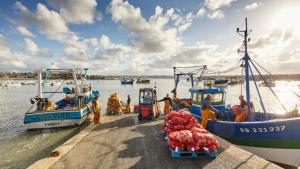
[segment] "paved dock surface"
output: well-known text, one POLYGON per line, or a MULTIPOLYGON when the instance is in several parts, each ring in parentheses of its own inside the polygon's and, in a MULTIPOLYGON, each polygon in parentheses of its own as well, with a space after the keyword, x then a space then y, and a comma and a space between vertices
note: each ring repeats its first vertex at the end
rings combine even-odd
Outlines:
POLYGON ((51 166, 51 169, 61 169, 65 168, 70 169, 96 169, 100 168, 107 169, 111 168, 122 169, 128 168, 145 169, 175 169, 214 168, 218 169, 241 168, 266 168, 275 169, 279 167, 248 152, 242 150, 234 146, 220 147, 220 155, 215 159, 206 158, 202 159, 174 159, 170 157, 170 153, 163 143, 162 138, 162 130, 161 126, 164 121, 161 119, 150 121, 139 122, 135 114, 123 114, 125 115, 113 116, 107 116, 105 122, 99 125, 90 133, 86 136, 72 149, 65 155, 58 160, 55 164, 51 166))

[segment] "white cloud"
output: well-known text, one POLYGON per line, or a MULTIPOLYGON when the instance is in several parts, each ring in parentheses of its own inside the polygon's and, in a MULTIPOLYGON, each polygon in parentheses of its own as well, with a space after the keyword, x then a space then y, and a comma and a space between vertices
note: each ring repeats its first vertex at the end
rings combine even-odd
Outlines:
POLYGON ((69 60, 71 59, 76 60, 79 62, 88 60, 89 55, 87 50, 88 50, 87 44, 89 44, 88 40, 83 40, 78 37, 74 32, 70 31, 67 24, 60 14, 55 11, 48 9, 45 5, 38 3, 36 12, 32 12, 20 2, 16 2, 15 7, 19 12, 19 16, 21 19, 23 24, 29 25, 33 25, 33 26, 37 25, 41 33, 45 35, 49 39, 56 40, 64 44, 64 52, 66 56, 69 60))
POLYGON ((129 48, 126 46, 119 44, 115 44, 111 42, 108 36, 104 35, 102 35, 102 36, 100 39, 101 48, 97 49, 95 57, 97 59, 101 59, 99 60, 103 63, 102 64, 120 63, 123 62, 125 57, 129 51, 129 48))
POLYGON ((57 12, 49 10, 48 9, 45 5, 38 3, 36 12, 34 13, 28 10, 28 8, 24 6, 21 2, 15 2, 15 7, 19 12, 18 16, 19 18, 18 22, 22 25, 37 25, 42 33, 47 35, 48 38, 53 39, 59 39, 62 34, 70 32, 65 22, 61 16, 57 12))
POLYGON ((220 9, 227 6, 230 6, 232 2, 234 2, 237 0, 204 0, 204 4, 202 8, 199 9, 196 16, 199 17, 204 17, 205 15, 210 19, 221 19, 225 17, 224 12, 220 9))
POLYGON ((63 19, 68 23, 72 23, 79 24, 86 23, 90 24, 94 22, 94 20, 100 20, 102 15, 98 12, 96 10, 97 5, 97 1, 95 0, 48 0, 51 5, 58 10, 63 19))
POLYGON ((203 42, 198 42, 194 45, 189 47, 183 47, 179 49, 175 52, 167 57, 159 57, 151 66, 151 67, 162 68, 168 68, 174 66, 180 66, 193 65, 196 63, 198 63, 202 64, 208 61, 208 56, 210 56, 210 58, 214 58, 212 57, 217 55, 215 54, 217 47, 218 46, 214 45, 209 45, 203 42))
POLYGON ((209 9, 213 11, 218 9, 222 7, 229 6, 230 6, 231 3, 237 0, 205 0, 204 3, 205 6, 209 9))
POLYGON ((24 39, 25 45, 25 51, 29 54, 33 56, 44 57, 50 57, 52 56, 51 52, 47 49, 39 49, 39 48, 36 43, 32 40, 28 38, 26 38, 24 39))
POLYGON ((18 26, 17 29, 17 30, 21 35, 29 37, 34 37, 34 36, 26 27, 22 26, 18 26))
POLYGON ((270 46, 275 46, 273 45, 279 44, 279 46, 282 46, 285 42, 289 42, 290 40, 295 39, 296 36, 292 30, 286 29, 275 29, 269 34, 258 37, 258 38, 252 42, 251 42, 249 46, 253 48, 262 48, 270 46))
POLYGON ((27 64, 31 62, 24 59, 27 57, 22 54, 23 53, 13 52, 11 51, 8 39, 4 36, 0 34, 0 61, 1 59, 0 66, 0 70, 3 71, 8 70, 10 71, 16 69, 22 69, 27 68, 27 64))
POLYGON ((206 12, 205 8, 200 8, 197 13, 196 16, 199 17, 204 17, 206 13, 206 12))
POLYGON ((263 4, 260 2, 255 2, 251 4, 245 6, 245 10, 253 10, 257 8, 263 4))
POLYGON ((212 13, 208 13, 207 16, 208 18, 213 19, 219 19, 224 18, 224 14, 223 11, 219 10, 215 10, 217 11, 213 11, 212 13))
MULTIPOLYGON (((154 15, 150 17, 149 22, 142 16, 140 8, 136 8, 128 3, 128 1, 124 2, 120 0, 113 0, 108 10, 112 15, 113 20, 120 23, 122 27, 130 31, 132 35, 130 41, 131 46, 137 51, 141 53, 157 53, 178 48, 183 44, 177 36, 177 27, 168 27, 167 24, 174 15, 174 11, 167 11, 165 15, 162 8, 158 6, 156 7, 154 15)), ((181 24, 178 25, 182 26, 181 31, 189 27, 185 25, 189 23, 184 23, 185 27, 181 24)))

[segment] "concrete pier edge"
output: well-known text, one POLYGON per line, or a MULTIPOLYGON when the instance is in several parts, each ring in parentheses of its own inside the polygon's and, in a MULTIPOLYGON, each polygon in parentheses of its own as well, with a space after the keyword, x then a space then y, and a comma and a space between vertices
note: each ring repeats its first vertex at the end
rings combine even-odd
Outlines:
MULTIPOLYGON (((219 154, 216 159, 206 165, 205 168, 211 169, 228 168, 254 168, 273 169, 282 168, 277 165, 273 163, 255 155, 238 147, 231 144, 225 140, 217 136, 215 137, 220 141, 221 148, 225 150, 219 154)), ((28 167, 27 169, 48 169, 61 159, 89 134, 98 126, 92 123, 75 135, 67 141, 52 151, 53 152, 57 151, 60 154, 56 157, 47 157, 43 159, 37 161, 28 167)), ((101 123, 105 123, 106 116, 101 117, 101 123)), ((92 119, 92 117, 89 118, 92 119)))

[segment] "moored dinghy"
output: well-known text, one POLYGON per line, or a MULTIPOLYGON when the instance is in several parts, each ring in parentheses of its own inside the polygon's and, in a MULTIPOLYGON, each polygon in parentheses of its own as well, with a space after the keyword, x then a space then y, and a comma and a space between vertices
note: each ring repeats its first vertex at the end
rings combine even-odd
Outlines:
POLYGON ((80 125, 84 121, 87 119, 88 114, 91 101, 94 96, 99 96, 99 91, 91 91, 91 85, 84 82, 87 73, 87 69, 49 69, 43 70, 41 69, 39 73, 38 80, 38 96, 30 100, 33 105, 26 113, 24 118, 24 122, 25 126, 29 129, 34 129, 47 128, 60 127, 80 125), (62 92, 59 92, 59 90, 64 83, 65 79, 61 84, 54 92, 45 91, 45 88, 49 74, 54 71, 57 72, 62 72, 67 74, 71 73, 74 81, 75 86, 71 89, 68 87, 64 87, 62 92), (57 93, 61 93, 65 94, 65 98, 59 101, 54 104, 51 103, 51 97, 57 93), (43 95, 49 93, 51 94, 48 98, 43 95), (80 74, 80 79, 77 79, 77 74, 80 74), (41 80, 44 75, 45 79, 41 80))
POLYGON ((274 96, 279 100, 275 93, 266 82, 258 68, 259 65, 251 58, 249 56, 247 52, 247 44, 248 40, 247 36, 248 32, 246 25, 246 30, 241 31, 238 28, 237 32, 242 32, 244 37, 244 42, 245 48, 244 53, 246 55, 242 59, 245 71, 246 92, 247 108, 247 117, 245 121, 237 122, 233 119, 233 112, 231 109, 230 105, 225 106, 225 90, 221 89, 206 88, 208 89, 192 88, 191 90, 193 102, 191 110, 193 115, 200 120, 202 119, 200 111, 201 111, 201 103, 208 94, 212 95, 212 103, 215 107, 218 120, 215 121, 211 120, 208 121, 207 129, 211 132, 225 139, 230 142, 239 146, 247 150, 268 160, 297 167, 300 165, 300 130, 299 126, 300 122, 300 118, 297 109, 283 115, 272 113, 267 113, 265 108, 255 79, 254 80, 252 68, 257 71, 257 72, 270 89, 274 96), (251 109, 249 76, 251 75, 260 100, 261 105, 264 112, 255 112, 251 109))

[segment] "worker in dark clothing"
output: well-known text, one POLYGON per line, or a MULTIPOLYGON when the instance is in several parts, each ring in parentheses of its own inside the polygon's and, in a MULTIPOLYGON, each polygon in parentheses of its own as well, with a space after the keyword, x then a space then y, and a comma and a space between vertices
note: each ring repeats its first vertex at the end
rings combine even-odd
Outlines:
POLYGON ((169 94, 167 94, 165 95, 167 96, 162 99, 157 102, 159 102, 164 101, 165 103, 164 109, 164 113, 165 115, 169 113, 171 110, 172 105, 172 101, 170 97, 169 98, 169 94))
POLYGON ((130 113, 131 112, 130 109, 130 105, 131 99, 129 94, 127 98, 126 112, 130 113))

